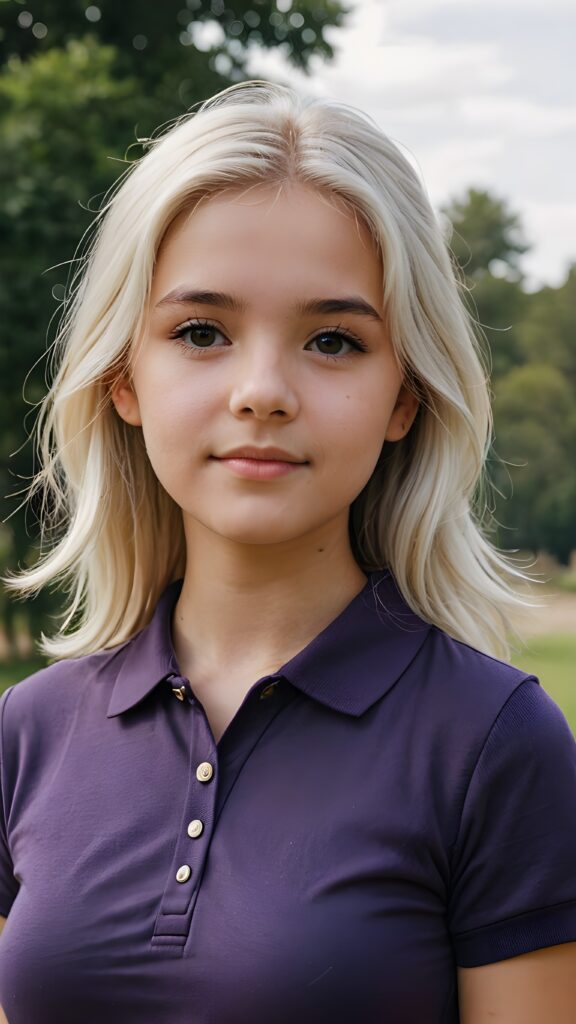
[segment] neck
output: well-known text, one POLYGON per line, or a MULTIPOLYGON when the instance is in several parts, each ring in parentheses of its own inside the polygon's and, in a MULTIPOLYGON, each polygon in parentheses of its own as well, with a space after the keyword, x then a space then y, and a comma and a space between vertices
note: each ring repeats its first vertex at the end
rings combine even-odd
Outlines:
POLYGON ((347 530, 336 524, 323 528, 322 535, 273 546, 236 544, 195 526, 187 529, 187 565, 182 590, 174 612, 173 636, 176 655, 182 673, 196 680, 218 677, 225 671, 251 671, 256 676, 274 672, 308 643, 343 610, 365 584, 367 578, 355 561, 349 543, 347 530))

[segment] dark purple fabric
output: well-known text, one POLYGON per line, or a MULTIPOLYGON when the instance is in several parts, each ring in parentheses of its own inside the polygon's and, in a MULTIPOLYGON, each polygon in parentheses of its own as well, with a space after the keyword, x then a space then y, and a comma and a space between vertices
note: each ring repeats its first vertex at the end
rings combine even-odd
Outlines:
POLYGON ((374 573, 361 593, 320 635, 275 674, 256 681, 217 746, 202 708, 178 670, 171 643, 170 620, 180 583, 167 588, 148 627, 126 644, 111 651, 53 665, 11 688, 2 698, 0 912, 9 917, 0 944, 0 1000, 11 1024, 412 1024, 451 1024, 458 1020, 456 965, 477 966, 576 938, 576 745, 564 717, 534 678, 455 641, 411 614, 386 573, 374 573), (195 771, 204 761, 213 767, 212 778, 201 782, 195 771), (194 820, 203 822, 202 834, 191 838, 187 827, 194 820), (190 880, 178 883, 175 873, 188 864, 190 880), (183 685, 184 701, 172 692, 183 685))

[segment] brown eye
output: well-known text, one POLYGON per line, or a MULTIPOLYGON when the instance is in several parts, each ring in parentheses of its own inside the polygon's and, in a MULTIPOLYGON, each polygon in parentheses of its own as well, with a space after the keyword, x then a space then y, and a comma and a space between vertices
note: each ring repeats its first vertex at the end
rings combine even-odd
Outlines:
POLYGON ((200 347, 210 347, 214 340, 214 334, 217 333, 214 328, 203 326, 190 326, 180 337, 189 337, 194 344, 200 347))
POLYGON ((192 351, 199 350, 203 350, 223 346, 214 344, 216 336, 223 337, 222 332, 214 325, 210 323, 196 320, 192 320, 183 324, 172 333, 171 337, 177 339, 186 347, 192 351))
POLYGON ((357 352, 362 352, 367 351, 366 345, 357 338, 346 331, 334 329, 321 332, 310 343, 318 346, 317 351, 326 356, 335 358, 340 357, 343 359, 357 352))
POLYGON ((341 336, 343 335, 327 333, 326 334, 320 335, 315 339, 319 347, 326 354, 335 355, 340 353, 344 343, 345 345, 347 340, 341 336))

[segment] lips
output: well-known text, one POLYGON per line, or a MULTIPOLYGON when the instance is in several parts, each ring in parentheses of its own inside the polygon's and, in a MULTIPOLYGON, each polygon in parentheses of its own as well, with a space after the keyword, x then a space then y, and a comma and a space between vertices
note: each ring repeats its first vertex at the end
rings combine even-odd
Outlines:
POLYGON ((303 460, 298 458, 291 453, 276 447, 264 447, 260 448, 253 446, 242 446, 213 457, 221 460, 228 459, 249 459, 261 461, 269 461, 284 462, 296 464, 306 464, 307 460, 303 460))

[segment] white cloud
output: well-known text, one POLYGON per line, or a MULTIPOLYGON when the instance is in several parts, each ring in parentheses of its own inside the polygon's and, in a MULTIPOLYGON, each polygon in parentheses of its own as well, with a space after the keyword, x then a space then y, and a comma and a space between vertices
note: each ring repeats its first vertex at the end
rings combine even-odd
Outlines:
POLYGON ((568 203, 540 202, 542 203, 527 203, 523 210, 523 219, 525 224, 527 237, 538 240, 538 244, 524 257, 523 266, 529 278, 529 285, 534 289, 546 284, 557 286, 563 283, 570 265, 576 263, 576 202, 568 203))
POLYGON ((453 99, 462 93, 464 83, 466 93, 496 89, 509 81, 511 72, 498 59, 497 48, 490 44, 472 44, 465 46, 443 46, 429 40, 414 37, 401 43, 368 46, 359 40, 343 51, 337 65, 329 66, 320 74, 324 89, 339 90, 352 89, 355 95, 364 97, 368 103, 384 91, 390 101, 403 108, 416 101, 453 99), (359 63, 363 69, 359 75, 359 63))
POLYGON ((460 102, 460 115, 470 125, 488 125, 493 130, 504 130, 510 135, 521 135, 528 138, 552 135, 576 128, 576 105, 572 108, 559 108, 546 104, 538 104, 515 97, 470 97, 460 102))
POLYGON ((421 172, 432 200, 437 205, 441 205, 448 197, 459 193, 469 186, 484 188, 490 188, 492 177, 492 168, 495 156, 501 151, 502 143, 496 138, 485 138, 469 141, 465 147, 460 140, 443 141, 427 149, 420 160, 421 172))
MULTIPOLYGON (((453 16, 467 17, 472 15, 474 6, 465 0, 385 0, 387 14, 390 21, 412 21, 423 15, 436 14, 440 11, 447 11, 453 16)), ((520 10, 524 15, 530 12, 552 14, 552 12, 573 14, 574 10, 573 0, 542 0, 482 0, 482 6, 484 10, 496 8, 500 15, 504 9, 513 10, 516 14, 520 10)), ((363 5, 366 0, 358 0, 359 4, 363 5)), ((495 25, 495 32, 499 27, 495 25)))
POLYGON ((573 49, 576 9, 572 0, 485 0, 479 5, 457 0, 356 0, 354 12, 346 28, 329 34, 338 54, 333 64, 315 60, 311 78, 290 68, 278 52, 254 52, 250 73, 293 83, 307 92, 332 97, 365 111, 396 141, 419 171, 435 206, 471 186, 487 188, 509 202, 512 209, 519 213, 535 249, 523 261, 532 278, 559 283, 571 258, 576 261, 576 230, 571 169, 576 155, 576 84, 573 49))

